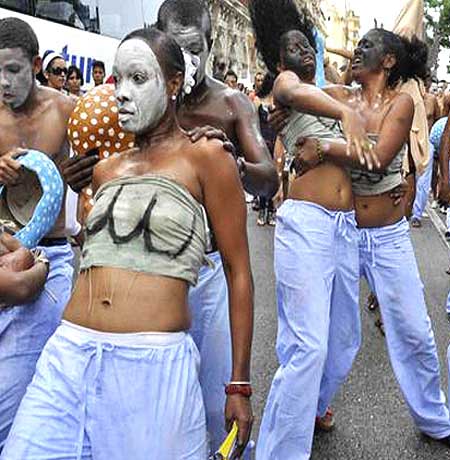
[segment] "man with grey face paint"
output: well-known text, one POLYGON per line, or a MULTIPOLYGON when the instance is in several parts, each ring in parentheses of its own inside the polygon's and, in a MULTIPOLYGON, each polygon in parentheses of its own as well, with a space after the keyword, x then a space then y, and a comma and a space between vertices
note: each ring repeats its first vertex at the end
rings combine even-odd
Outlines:
MULTIPOLYGON (((178 113, 179 122, 183 128, 188 129, 207 125, 223 130, 243 158, 239 158, 242 181, 245 189, 253 195, 262 195, 270 198, 278 189, 277 174, 264 140, 260 132, 258 116, 249 98, 243 94, 206 75, 206 63, 211 50, 211 18, 207 5, 201 0, 166 0, 159 9, 157 27, 165 32, 171 34, 183 49, 199 57, 200 63, 195 78, 196 84, 191 93, 185 97, 178 113)), ((215 268, 204 267, 200 272, 199 285, 190 289, 189 302, 193 318, 192 334, 201 354, 200 382, 204 398, 211 451, 214 452, 219 446, 225 435, 222 411, 225 399, 224 384, 231 379, 231 352, 230 329, 227 305, 228 294, 224 270, 219 252, 213 247, 213 252, 208 256, 215 262, 215 268)), ((207 127, 198 134, 205 133, 207 127)))
MULTIPOLYGON (((68 146, 66 138, 66 126, 74 105, 70 98, 50 89, 37 86, 35 78, 41 67, 38 42, 35 34, 27 23, 16 18, 0 19, 0 184, 7 186, 7 192, 0 198, 0 219, 12 221, 19 227, 23 227, 30 219, 42 193, 37 179, 30 173, 26 173, 15 159, 17 153, 26 149, 33 149, 46 153, 57 164, 68 155, 68 146)), ((19 404, 33 375, 38 358, 49 336, 53 333, 60 321, 63 309, 68 301, 72 286, 73 269, 71 264, 73 252, 65 236, 65 218, 63 209, 50 233, 37 246, 43 249, 50 261, 50 272, 43 292, 36 300, 0 310, 0 451, 3 446, 19 404)))

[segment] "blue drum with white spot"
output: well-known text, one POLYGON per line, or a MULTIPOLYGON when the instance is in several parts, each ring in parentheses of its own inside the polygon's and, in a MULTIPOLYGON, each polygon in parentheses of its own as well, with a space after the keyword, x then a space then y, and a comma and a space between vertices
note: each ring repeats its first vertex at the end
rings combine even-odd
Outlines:
POLYGON ((434 148, 435 153, 436 157, 439 153, 442 136, 447 122, 448 117, 444 117, 435 122, 430 132, 430 141, 434 148))
MULTIPOLYGON (((16 159, 23 167, 32 171, 36 174, 39 180, 42 191, 42 196, 35 208, 32 217, 26 225, 14 235, 25 247, 31 249, 37 246, 42 238, 46 236, 54 226, 60 213, 64 195, 64 183, 58 169, 52 160, 48 156, 41 152, 34 150, 30 150, 16 159)), ((0 193, 3 192, 4 186, 0 186, 0 193)))

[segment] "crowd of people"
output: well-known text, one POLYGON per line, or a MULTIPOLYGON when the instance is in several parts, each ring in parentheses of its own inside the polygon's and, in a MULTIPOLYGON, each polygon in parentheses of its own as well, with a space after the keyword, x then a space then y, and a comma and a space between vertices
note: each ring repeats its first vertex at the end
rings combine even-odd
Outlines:
POLYGON ((258 48, 267 70, 256 74, 251 92, 239 87, 237 73, 219 65, 222 78, 212 78, 205 71, 212 46, 212 21, 204 0, 164 0, 155 25, 130 32, 118 45, 110 78, 102 61, 94 61, 92 72, 95 88, 85 92, 81 71, 55 52, 40 56, 38 39, 30 25, 17 18, 0 19, 0 224, 0 460, 116 459, 203 460, 214 457, 229 432, 237 431, 230 460, 246 455, 253 422, 250 373, 254 290, 248 246, 246 193, 254 198, 258 225, 275 226, 274 256, 278 320, 276 350, 279 361, 256 438, 256 460, 307 460, 311 456, 314 430, 331 430, 336 422, 331 403, 351 369, 362 342, 359 297, 360 278, 366 278, 383 319, 390 361, 412 419, 422 433, 450 448, 450 414, 441 385, 438 353, 410 237, 410 224, 418 228, 431 190, 444 207, 450 200, 449 169, 450 135, 450 98, 444 90, 435 95, 427 66, 427 45, 414 36, 408 38, 383 29, 368 30, 348 56, 349 66, 321 88, 317 83, 317 34, 314 26, 293 0, 250 0, 249 8, 258 48), (88 191, 92 206, 86 216, 79 213, 78 195, 88 191), (116 155, 100 155, 107 143, 125 147, 116 155), (69 236, 81 246, 78 268, 69 236))

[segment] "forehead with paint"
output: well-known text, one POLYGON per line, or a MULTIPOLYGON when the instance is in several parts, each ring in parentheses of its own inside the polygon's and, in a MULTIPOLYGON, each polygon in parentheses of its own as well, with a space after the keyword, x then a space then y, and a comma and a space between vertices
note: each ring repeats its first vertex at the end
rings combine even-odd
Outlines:
POLYGON ((9 17, 0 20, 0 95, 3 103, 14 109, 21 107, 25 102, 35 87, 35 75, 40 68, 39 45, 36 35, 31 27, 24 21, 17 18, 9 17))
POLYGON ((116 88, 115 94, 118 101, 119 113, 119 122, 124 130, 139 134, 157 126, 167 109, 167 94, 165 77, 156 55, 148 43, 139 38, 131 38, 124 41, 119 47, 116 54, 113 70, 116 88))
POLYGON ((286 33, 281 37, 280 44, 280 60, 282 68, 286 70, 291 70, 298 74, 300 78, 304 79, 308 81, 314 79, 316 67, 316 63, 315 52, 313 47, 306 36, 301 31, 293 30, 286 33))
POLYGON ((166 32, 174 38, 177 43, 181 48, 198 57, 200 61, 200 63, 196 73, 195 79, 197 84, 203 81, 206 74, 206 66, 210 51, 207 35, 205 28, 206 26, 201 28, 195 25, 188 26, 184 26, 178 23, 174 19, 169 19, 166 28, 166 32))
POLYGON ((361 64, 365 67, 369 67, 374 69, 378 67, 381 63, 386 54, 384 41, 382 33, 378 29, 373 29, 364 35, 358 44, 354 54, 354 62, 361 64))
POLYGON ((3 103, 13 109, 17 109, 23 105, 29 96, 35 84, 35 78, 33 64, 31 60, 21 48, 5 48, 0 50, 0 94, 3 103))

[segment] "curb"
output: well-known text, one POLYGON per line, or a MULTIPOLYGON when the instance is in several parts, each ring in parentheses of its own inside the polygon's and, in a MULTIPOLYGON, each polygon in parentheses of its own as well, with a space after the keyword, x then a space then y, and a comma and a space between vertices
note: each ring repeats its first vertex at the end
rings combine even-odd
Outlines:
MULTIPOLYGON (((434 209, 433 210, 428 202, 426 206, 426 211, 428 214, 432 223, 436 229, 442 241, 446 247, 450 250, 450 244, 445 237, 446 227, 434 209)), ((450 207, 449 210, 450 212, 450 207)))

